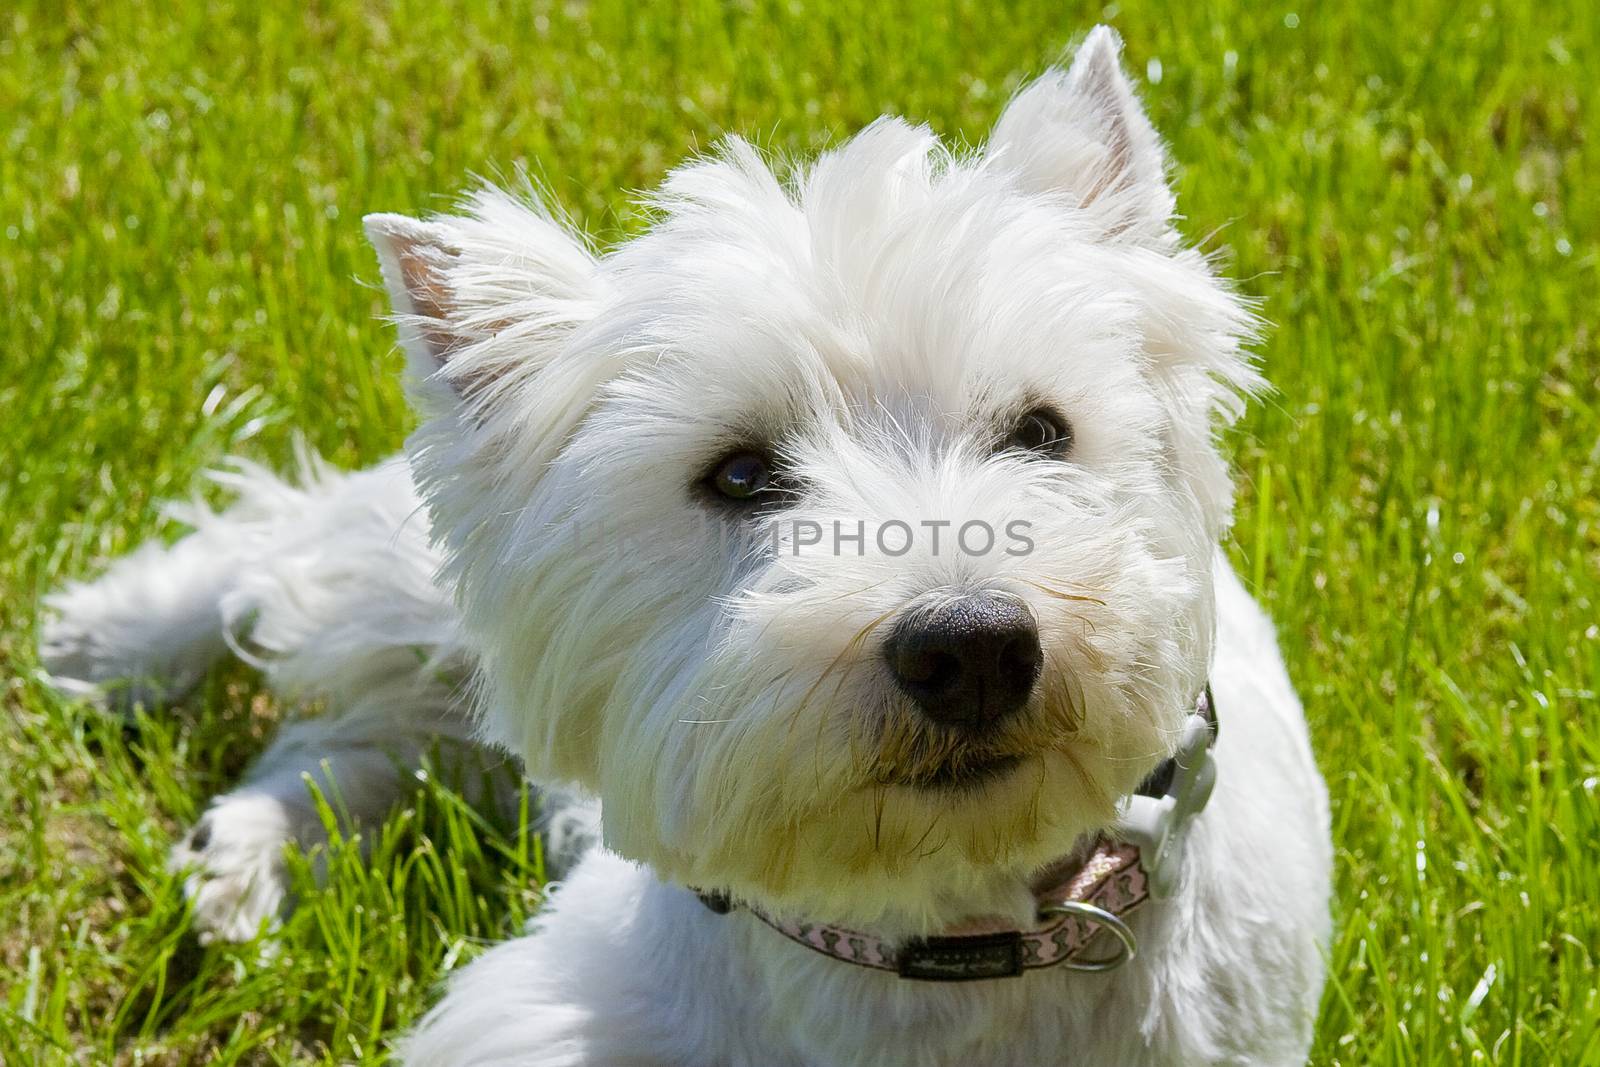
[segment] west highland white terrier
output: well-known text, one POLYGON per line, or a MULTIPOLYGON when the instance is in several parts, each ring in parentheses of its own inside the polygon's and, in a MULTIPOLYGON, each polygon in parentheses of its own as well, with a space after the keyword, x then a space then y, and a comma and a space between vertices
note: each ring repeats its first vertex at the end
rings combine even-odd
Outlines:
POLYGON ((331 711, 286 730, 242 789, 219 800, 184 848, 197 906, 214 929, 237 936, 279 905, 273 865, 285 841, 314 837, 300 775, 327 761, 341 794, 369 813, 392 803, 411 738, 468 736, 468 705, 485 738, 522 758, 532 779, 568 788, 546 799, 576 864, 529 932, 465 966, 403 1049, 410 1065, 960 1065, 1298 1063, 1306 1058, 1324 974, 1331 852, 1326 796, 1271 626, 1217 549, 1231 514, 1231 479, 1214 437, 1261 383, 1243 346, 1254 324, 1243 302, 1175 232, 1164 150, 1119 67, 1117 37, 1097 28, 1066 71, 1050 71, 1013 99, 981 151, 953 152, 925 129, 885 118, 784 181, 742 140, 674 171, 654 198, 649 232, 601 254, 541 206, 486 188, 456 217, 369 217, 424 422, 408 446, 413 484, 399 463, 344 476, 313 467, 299 488, 237 469, 240 503, 169 550, 148 549, 56 599, 44 658, 62 684, 101 689, 113 678, 192 680, 231 641, 270 665, 273 685, 326 697, 331 711), (580 796, 600 799, 605 847, 584 850, 595 809, 580 796))

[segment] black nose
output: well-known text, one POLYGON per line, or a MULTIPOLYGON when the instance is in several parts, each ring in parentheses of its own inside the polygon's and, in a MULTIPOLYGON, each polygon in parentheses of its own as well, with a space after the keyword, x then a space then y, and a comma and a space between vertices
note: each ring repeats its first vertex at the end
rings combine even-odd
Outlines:
POLYGON ((885 646, 885 654, 896 683, 929 718, 946 725, 976 727, 996 722, 1025 704, 1039 676, 1042 657, 1036 621, 1027 606, 1018 598, 993 591, 963 596, 928 612, 915 612, 899 620, 885 646))

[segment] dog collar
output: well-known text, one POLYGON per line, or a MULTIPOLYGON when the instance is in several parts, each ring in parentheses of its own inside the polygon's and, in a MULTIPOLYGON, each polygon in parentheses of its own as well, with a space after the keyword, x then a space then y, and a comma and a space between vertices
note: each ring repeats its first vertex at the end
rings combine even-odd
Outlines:
MULTIPOLYGON (((1123 918, 1151 898, 1165 897, 1175 888, 1190 822, 1205 806, 1215 782, 1216 768, 1212 748, 1218 731, 1214 703, 1208 684, 1198 697, 1177 752, 1154 771, 1126 801, 1115 829, 1097 839, 1087 858, 1056 865, 1037 896, 1039 924, 1023 931, 982 920, 957 927, 946 933, 895 944, 853 929, 774 916, 753 905, 745 905, 751 914, 792 941, 839 961, 898 974, 901 978, 934 981, 967 981, 1019 976, 1032 969, 1060 966, 1082 971, 1111 971, 1134 956, 1137 942, 1123 918), (1088 950, 1106 932, 1116 944, 1111 954, 1088 957, 1088 950)), ((704 904, 716 914, 727 914, 735 905, 726 893, 695 890, 704 904)))

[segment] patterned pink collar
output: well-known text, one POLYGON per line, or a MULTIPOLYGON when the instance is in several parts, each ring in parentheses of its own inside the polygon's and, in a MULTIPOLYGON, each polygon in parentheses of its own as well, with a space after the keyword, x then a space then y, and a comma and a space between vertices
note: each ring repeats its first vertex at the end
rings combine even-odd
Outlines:
POLYGON ((1133 939, 1121 917, 1133 911, 1150 896, 1136 846, 1102 840, 1084 864, 1064 879, 1052 879, 1049 888, 1039 894, 1041 924, 1030 930, 1005 929, 986 922, 967 924, 945 934, 899 944, 890 944, 872 935, 832 925, 776 918, 753 906, 751 913, 790 940, 841 961, 895 973, 904 978, 938 981, 960 981, 1017 976, 1026 970, 1064 964, 1075 970, 1105 970, 1117 966, 1133 953, 1133 939), (1114 955, 1085 959, 1087 948, 1107 929, 1120 944, 1114 955))
MULTIPOLYGON (((895 944, 866 933, 832 925, 775 917, 752 905, 745 905, 755 917, 794 942, 837 960, 896 974, 903 978, 933 981, 966 981, 1020 976, 1028 970, 1063 965, 1072 970, 1105 971, 1119 966, 1134 956, 1137 942, 1123 918, 1153 896, 1166 896, 1176 883, 1188 824, 1205 806, 1216 776, 1211 749, 1218 728, 1209 685, 1199 697, 1176 755, 1158 768, 1129 800, 1115 838, 1101 836, 1082 863, 1067 863, 1066 872, 1047 877, 1037 895, 1039 924, 1028 930, 1007 929, 997 923, 982 921, 963 925, 943 934, 895 944), (1087 951, 1097 940, 1105 946, 1092 957, 1087 951)), ((733 903, 726 894, 696 891, 704 904, 719 915, 732 911, 733 903)))

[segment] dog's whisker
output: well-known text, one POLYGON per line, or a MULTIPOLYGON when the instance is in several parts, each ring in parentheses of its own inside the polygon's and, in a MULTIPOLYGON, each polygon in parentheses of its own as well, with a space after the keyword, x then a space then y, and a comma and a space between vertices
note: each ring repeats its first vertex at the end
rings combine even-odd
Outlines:
MULTIPOLYGON (((917 854, 926 840, 940 824, 940 817, 936 815, 930 821, 918 839, 905 851, 904 856, 913 856, 917 854)), ((939 849, 948 841, 948 836, 945 841, 940 844, 939 849)))
POLYGON ((1089 603, 1104 607, 1106 602, 1098 597, 1086 594, 1080 594, 1070 593, 1039 581, 1025 578, 1020 581, 1055 599, 1072 602, 1089 603))

